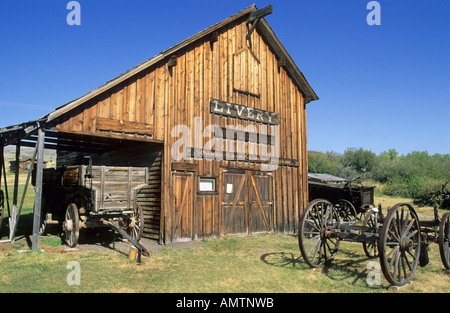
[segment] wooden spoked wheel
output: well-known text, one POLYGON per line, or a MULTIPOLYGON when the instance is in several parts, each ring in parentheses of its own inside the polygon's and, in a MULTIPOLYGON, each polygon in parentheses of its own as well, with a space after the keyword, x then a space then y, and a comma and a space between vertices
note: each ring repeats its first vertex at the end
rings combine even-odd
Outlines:
POLYGON ((129 216, 129 221, 128 225, 127 232, 131 237, 137 241, 138 241, 142 238, 143 234, 144 226, 144 216, 143 211, 140 205, 138 204, 137 204, 134 209, 134 213, 129 216))
POLYGON ((449 249, 450 239, 450 213, 445 213, 442 217, 439 230, 439 247, 440 251, 441 259, 445 268, 450 271, 450 253, 449 249))
POLYGON ((76 205, 72 203, 67 207, 65 215, 65 220, 63 226, 63 230, 65 233, 65 240, 67 245, 72 248, 76 246, 78 242, 79 236, 79 216, 78 209, 76 205))
MULTIPOLYGON (((379 217, 379 213, 371 210, 365 215, 365 220, 364 218, 363 226, 368 227, 375 229, 380 229, 382 225, 380 222, 379 217)), ((375 240, 371 242, 363 242, 363 249, 367 257, 372 258, 370 259, 377 258, 379 255, 379 240, 375 240)))
POLYGON ((373 203, 369 203, 367 204, 361 205, 358 212, 358 219, 361 220, 363 216, 365 216, 367 212, 376 207, 375 206, 373 203))
POLYGON ((334 236, 333 230, 337 229, 339 226, 339 218, 338 213, 332 203, 324 199, 316 199, 310 203, 300 221, 298 238, 299 242, 299 246, 303 257, 306 263, 313 268, 322 267, 332 261, 337 253, 340 242, 334 236))
POLYGON ((386 279, 393 285, 402 286, 410 282, 418 264, 420 254, 421 236, 420 227, 418 217, 414 209, 408 204, 399 203, 390 209, 384 221, 380 239, 380 260, 383 273, 386 279))
POLYGON ((343 199, 339 199, 338 202, 334 204, 334 206, 337 211, 339 216, 343 222, 352 223, 356 223, 357 215, 356 210, 352 203, 350 201, 343 199))

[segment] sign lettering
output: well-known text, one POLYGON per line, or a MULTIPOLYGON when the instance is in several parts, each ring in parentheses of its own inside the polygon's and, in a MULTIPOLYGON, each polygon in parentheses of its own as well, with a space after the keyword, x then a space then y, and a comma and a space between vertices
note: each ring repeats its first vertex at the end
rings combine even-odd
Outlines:
POLYGON ((271 124, 275 125, 280 124, 280 119, 279 114, 268 111, 252 108, 237 104, 230 103, 214 99, 210 100, 210 113, 226 116, 238 118, 266 124, 271 124))

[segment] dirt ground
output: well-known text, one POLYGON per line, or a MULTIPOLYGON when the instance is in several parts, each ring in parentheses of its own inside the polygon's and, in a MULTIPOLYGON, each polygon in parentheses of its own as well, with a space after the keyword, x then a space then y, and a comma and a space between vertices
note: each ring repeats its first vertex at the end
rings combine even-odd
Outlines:
MULTIPOLYGON (((129 256, 132 244, 122 238, 116 233, 110 230, 109 231, 101 230, 99 231, 89 230, 81 233, 78 244, 75 248, 70 248, 61 240, 61 245, 58 245, 58 237, 53 234, 51 240, 57 243, 52 245, 44 244, 49 237, 44 235, 40 237, 40 243, 39 248, 47 252, 65 253, 75 251, 109 251, 113 250, 129 256)), ((150 253, 158 252, 163 249, 182 249, 200 246, 204 243, 201 241, 190 241, 176 242, 165 245, 161 245, 155 240, 143 238, 138 242, 150 253)), ((19 247, 19 251, 31 250, 32 246, 32 235, 19 235, 12 244, 4 243, 0 245, 0 250, 5 251, 11 249, 12 246, 19 247)))

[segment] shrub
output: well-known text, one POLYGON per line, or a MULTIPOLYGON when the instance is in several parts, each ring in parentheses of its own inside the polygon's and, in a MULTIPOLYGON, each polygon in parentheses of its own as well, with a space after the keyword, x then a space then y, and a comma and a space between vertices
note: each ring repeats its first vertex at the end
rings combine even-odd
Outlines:
POLYGON ((309 172, 326 173, 349 179, 359 176, 364 180, 373 180, 384 185, 382 192, 387 195, 394 196, 408 197, 415 199, 430 197, 439 190, 438 185, 442 186, 445 182, 450 181, 450 154, 438 154, 430 155, 425 151, 414 151, 405 155, 399 155, 395 149, 390 149, 377 155, 369 150, 349 148, 341 155, 334 152, 320 153, 322 152, 309 152, 309 172))
POLYGON ((448 183, 443 184, 442 181, 430 180, 420 191, 416 196, 414 200, 414 203, 421 206, 430 206, 434 207, 435 206, 439 208, 446 209, 450 209, 450 188, 448 187, 448 183))

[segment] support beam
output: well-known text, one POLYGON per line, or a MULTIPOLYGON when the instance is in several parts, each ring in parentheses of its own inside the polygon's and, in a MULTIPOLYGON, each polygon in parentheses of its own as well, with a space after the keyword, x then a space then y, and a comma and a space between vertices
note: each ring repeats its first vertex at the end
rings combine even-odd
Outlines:
POLYGON ((273 5, 271 4, 259 10, 251 12, 246 22, 248 24, 252 23, 252 26, 248 32, 246 38, 249 42, 251 48, 251 35, 254 30, 260 19, 270 14, 272 14, 273 10, 273 5))
POLYGON ((12 211, 9 220, 10 236, 10 240, 14 242, 14 235, 16 227, 17 210, 18 190, 19 176, 20 166, 19 168, 20 160, 20 140, 16 142, 15 171, 15 177, 14 181, 13 198, 12 211))
POLYGON ((17 230, 17 226, 19 222, 20 217, 24 202, 25 198, 28 188, 32 174, 34 166, 36 160, 37 150, 37 144, 31 159, 31 164, 29 168, 27 177, 23 191, 21 202, 18 211, 16 215, 14 229, 11 236, 10 235, 10 240, 13 241, 15 240, 15 235, 17 230))
POLYGON ((4 159, 4 155, 3 157, 3 163, 0 165, 3 169, 4 188, 5 190, 5 199, 7 207, 8 212, 8 216, 11 217, 10 203, 9 198, 8 186, 6 174, 6 169, 4 159))
POLYGON ((41 126, 38 130, 38 140, 36 146, 37 154, 36 175, 35 192, 34 213, 33 226, 32 249, 33 252, 37 252, 39 249, 39 231, 41 223, 42 184, 43 180, 43 165, 44 149, 45 131, 41 126))

